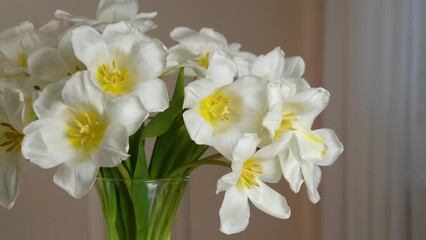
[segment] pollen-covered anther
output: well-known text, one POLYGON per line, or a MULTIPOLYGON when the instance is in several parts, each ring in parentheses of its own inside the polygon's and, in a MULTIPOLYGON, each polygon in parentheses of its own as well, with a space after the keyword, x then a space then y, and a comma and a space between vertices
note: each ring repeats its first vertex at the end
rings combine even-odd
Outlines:
POLYGON ((21 143, 24 137, 24 135, 16 131, 10 124, 6 123, 0 123, 1 128, 0 129, 0 147, 3 148, 7 148, 3 151, 8 152, 10 152, 14 150, 19 149, 21 145, 21 143))
POLYGON ((279 127, 276 131, 275 134, 275 139, 278 140, 279 140, 286 130, 287 131, 291 131, 298 130, 294 127, 294 123, 298 120, 297 119, 296 113, 290 112, 292 113, 289 113, 283 114, 283 118, 279 127))
POLYGON ((221 95, 219 95, 213 99, 209 107, 208 106, 208 110, 211 114, 213 116, 217 119, 220 120, 224 121, 229 119, 229 114, 230 116, 231 112, 228 107, 229 101, 227 98, 221 95))
POLYGON ((259 187, 260 186, 258 182, 257 183, 258 176, 264 173, 261 165, 254 159, 249 159, 243 164, 243 168, 240 175, 239 179, 239 183, 242 187, 250 189, 253 186, 259 187))
POLYGON ((111 67, 107 64, 103 64, 101 68, 101 71, 102 79, 105 83, 110 84, 117 84, 126 80, 126 74, 124 74, 119 68, 118 70, 117 64, 115 60, 113 60, 112 63, 112 67, 110 68, 111 67))
POLYGON ((84 123, 76 119, 72 119, 74 124, 78 129, 78 131, 71 131, 67 134, 71 137, 78 138, 80 138, 80 144, 82 145, 86 143, 89 139, 90 138, 94 138, 96 137, 95 133, 99 126, 99 125, 98 121, 93 123, 91 119, 89 114, 86 111, 84 114, 84 123))

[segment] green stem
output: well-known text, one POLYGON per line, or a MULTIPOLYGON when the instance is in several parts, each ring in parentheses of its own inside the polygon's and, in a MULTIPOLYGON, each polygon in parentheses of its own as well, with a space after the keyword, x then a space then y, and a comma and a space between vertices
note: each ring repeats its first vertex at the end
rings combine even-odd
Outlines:
POLYGON ((174 177, 179 173, 188 169, 194 169, 202 165, 214 165, 223 166, 229 168, 231 168, 231 163, 215 159, 219 158, 223 156, 220 154, 215 154, 205 158, 184 164, 172 171, 169 175, 170 178, 174 177))

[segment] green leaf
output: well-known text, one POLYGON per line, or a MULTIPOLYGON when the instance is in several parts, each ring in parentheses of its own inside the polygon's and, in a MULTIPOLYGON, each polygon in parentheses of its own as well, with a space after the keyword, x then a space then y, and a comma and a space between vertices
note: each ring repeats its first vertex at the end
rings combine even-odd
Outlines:
POLYGON ((169 108, 164 111, 159 113, 151 119, 151 120, 147 125, 143 131, 141 135, 143 139, 151 138, 159 136, 163 134, 170 128, 173 123, 174 119, 179 116, 182 112, 183 101, 183 97, 179 97, 172 100, 169 105, 169 108))
POLYGON ((178 76, 175 87, 173 97, 173 99, 178 99, 176 98, 184 97, 184 88, 185 84, 184 67, 180 68, 178 76))

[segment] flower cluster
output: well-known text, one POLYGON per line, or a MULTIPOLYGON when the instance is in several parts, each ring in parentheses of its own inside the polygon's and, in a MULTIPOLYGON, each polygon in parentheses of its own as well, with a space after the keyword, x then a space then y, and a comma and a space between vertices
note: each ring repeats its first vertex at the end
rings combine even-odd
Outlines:
POLYGON ((164 142, 171 135, 188 136, 192 145, 214 147, 232 171, 218 180, 217 192, 225 191, 223 205, 220 210, 221 231, 227 234, 240 232, 248 226, 250 213, 248 199, 261 210, 275 217, 285 219, 290 217, 290 209, 284 197, 265 183, 278 183, 283 176, 294 192, 298 192, 304 182, 310 199, 315 204, 320 198, 317 188, 321 179, 321 166, 332 165, 344 148, 331 129, 311 130, 314 120, 328 104, 329 94, 324 88, 312 88, 302 77, 306 67, 301 57, 286 57, 279 47, 260 57, 240 50, 240 44, 229 44, 223 35, 209 28, 203 28, 198 32, 185 27, 177 27, 169 34, 178 44, 168 48, 159 40, 149 36, 147 32, 156 27, 152 20, 156 13, 137 13, 138 5, 136 0, 100 0, 96 20, 78 16, 59 10, 55 11, 56 19, 37 30, 30 22, 0 31, 0 205, 11 209, 18 195, 21 170, 35 164, 42 168, 58 167, 53 181, 75 198, 80 198, 90 190, 97 176, 107 177, 101 169, 118 169, 122 177, 141 178, 172 177, 189 162, 197 162, 207 148, 203 148, 187 161, 166 163, 170 155, 177 156, 164 142), (136 174, 135 167, 143 164, 134 162, 145 161, 144 151, 132 151, 133 146, 139 147, 145 138, 167 136, 157 143, 165 151, 171 153, 161 158, 154 153, 145 174, 136 174), (164 78, 178 72, 179 76, 173 98, 168 94, 164 78), (184 74, 193 80, 186 86, 183 85, 184 74), (68 26, 67 31, 58 34, 61 23, 68 26))

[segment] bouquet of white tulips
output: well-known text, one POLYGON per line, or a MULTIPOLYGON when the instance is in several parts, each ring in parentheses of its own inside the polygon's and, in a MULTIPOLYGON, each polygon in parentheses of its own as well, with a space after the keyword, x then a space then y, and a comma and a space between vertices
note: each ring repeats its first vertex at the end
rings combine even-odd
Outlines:
MULTIPOLYGON (((218 180, 216 193, 225 192, 222 206, 219 211, 222 231, 228 235, 242 231, 249 225, 249 200, 259 209, 272 216, 285 219, 290 217, 290 209, 284 197, 270 187, 270 183, 278 183, 283 176, 293 191, 298 192, 304 182, 310 199, 315 204, 320 198, 317 188, 321 179, 321 167, 333 164, 344 148, 331 129, 311 129, 315 119, 328 104, 329 94, 324 88, 312 88, 302 76, 306 67, 301 57, 285 57, 280 47, 260 56, 240 51, 240 44, 229 44, 223 35, 209 28, 203 28, 198 32, 185 27, 177 27, 169 34, 178 44, 168 48, 159 40, 149 36, 147 32, 156 27, 152 20, 157 13, 139 13, 137 0, 101 0, 97 12, 97 19, 89 19, 58 10, 53 15, 57 18, 37 30, 29 21, 0 31, 0 205, 10 209, 18 196, 22 170, 35 164, 42 168, 57 168, 53 181, 73 197, 79 198, 87 194, 98 178, 115 179, 149 180, 184 177, 197 167, 208 164, 220 165, 229 168, 229 173, 218 180), (145 139, 156 138, 150 160, 145 155, 145 139), (167 92, 165 76, 177 76, 172 93, 167 92), (210 146, 219 153, 209 156, 204 154, 210 146), (190 82, 185 86, 186 77, 190 82)), ((131 198, 126 204, 141 208, 144 201, 131 198)))

